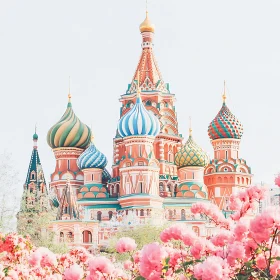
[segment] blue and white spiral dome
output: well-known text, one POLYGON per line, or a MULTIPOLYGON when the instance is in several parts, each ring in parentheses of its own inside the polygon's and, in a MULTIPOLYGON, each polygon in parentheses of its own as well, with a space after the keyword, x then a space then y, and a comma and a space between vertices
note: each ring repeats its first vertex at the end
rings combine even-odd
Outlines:
POLYGON ((136 136, 146 136, 144 135, 153 136, 157 136, 160 131, 160 123, 158 118, 151 112, 146 109, 142 103, 140 95, 137 95, 136 103, 132 109, 128 112, 119 120, 118 127, 118 131, 121 137, 136 136))
POLYGON ((106 156, 97 149, 95 145, 91 142, 89 147, 83 152, 77 160, 77 164, 79 168, 79 169, 84 170, 82 169, 96 168, 103 169, 105 168, 107 164, 107 160, 106 156))

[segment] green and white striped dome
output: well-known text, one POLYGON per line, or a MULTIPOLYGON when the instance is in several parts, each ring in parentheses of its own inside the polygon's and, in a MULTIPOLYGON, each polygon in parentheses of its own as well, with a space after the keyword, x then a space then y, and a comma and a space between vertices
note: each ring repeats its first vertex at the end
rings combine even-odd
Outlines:
POLYGON ((53 126, 52 126, 48 132, 47 139, 48 145, 52 148, 71 147, 80 148, 84 148, 88 147, 91 141, 91 131, 89 127, 80 121, 80 120, 75 114, 72 108, 70 97, 69 95, 69 100, 66 111, 59 121, 53 126))

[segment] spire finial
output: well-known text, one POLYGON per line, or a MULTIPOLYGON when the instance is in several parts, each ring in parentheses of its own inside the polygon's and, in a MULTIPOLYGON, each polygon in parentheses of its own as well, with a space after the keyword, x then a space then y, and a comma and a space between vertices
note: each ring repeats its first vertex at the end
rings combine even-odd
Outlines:
POLYGON ((37 134, 37 123, 35 123, 35 134, 37 134))
POLYGON ((71 97, 70 84, 70 75, 69 78, 69 84, 68 97, 68 101, 70 104, 71 100, 72 95, 71 97))
POLYGON ((92 129, 92 123, 91 126, 91 140, 92 144, 94 141, 94 137, 92 129))
POLYGON ((140 72, 138 69, 137 74, 137 97, 140 97, 141 90, 140 87, 140 72))
POLYGON ((223 99, 223 103, 225 104, 227 96, 226 95, 226 82, 224 79, 224 89, 222 97, 223 99))
POLYGON ((192 124, 191 115, 189 118, 189 136, 192 136, 192 124))

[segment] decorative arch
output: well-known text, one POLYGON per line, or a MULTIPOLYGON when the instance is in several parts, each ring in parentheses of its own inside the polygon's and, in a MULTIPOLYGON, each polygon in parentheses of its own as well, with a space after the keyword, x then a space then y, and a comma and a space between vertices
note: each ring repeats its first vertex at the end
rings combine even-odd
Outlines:
POLYGON ((92 243, 92 235, 91 231, 87 230, 84 230, 82 233, 83 237, 83 243, 92 243))
POLYGON ((199 235, 200 237, 200 230, 198 226, 193 226, 192 229, 198 237, 199 235))

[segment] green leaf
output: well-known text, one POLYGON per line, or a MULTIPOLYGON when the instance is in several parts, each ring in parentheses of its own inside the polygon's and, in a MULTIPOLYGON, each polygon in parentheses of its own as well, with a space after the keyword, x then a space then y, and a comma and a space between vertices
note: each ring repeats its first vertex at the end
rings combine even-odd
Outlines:
POLYGON ((143 277, 139 275, 139 276, 136 277, 135 280, 145 280, 147 279, 143 277))

